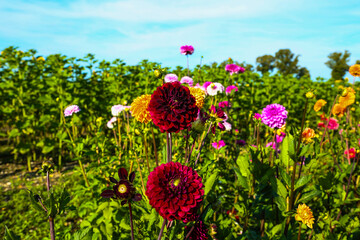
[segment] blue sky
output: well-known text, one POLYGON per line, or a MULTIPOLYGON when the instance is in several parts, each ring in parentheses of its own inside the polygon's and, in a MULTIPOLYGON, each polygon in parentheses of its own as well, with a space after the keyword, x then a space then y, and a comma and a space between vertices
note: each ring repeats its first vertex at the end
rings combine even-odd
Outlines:
POLYGON ((190 59, 190 66, 194 66, 200 62, 200 57, 204 56, 203 63, 222 62, 230 57, 240 62, 244 61, 254 65, 256 57, 266 54, 274 54, 279 48, 290 48, 292 52, 300 55, 300 65, 308 68, 313 78, 319 76, 329 78, 331 70, 324 65, 329 54, 335 51, 343 52, 347 49, 351 54, 349 65, 360 59, 360 7, 359 0, 336 1, 330 0, 300 0, 296 1, 274 0, 246 1, 182 0, 178 1, 160 0, 106 0, 102 1, 88 0, 45 0, 1 0, 0 5, 0 49, 15 45, 22 50, 36 49, 40 55, 59 53, 69 56, 82 57, 89 53, 95 54, 96 58, 110 60, 120 58, 128 64, 135 64, 144 59, 161 63, 166 66, 186 65, 186 59, 178 52, 181 45, 190 44, 195 47, 195 52, 190 59))

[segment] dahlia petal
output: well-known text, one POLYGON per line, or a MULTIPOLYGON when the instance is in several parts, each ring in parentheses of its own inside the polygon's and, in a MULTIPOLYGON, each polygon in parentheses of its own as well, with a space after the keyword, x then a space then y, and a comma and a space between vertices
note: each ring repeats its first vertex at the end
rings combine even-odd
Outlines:
POLYGON ((136 193, 132 199, 134 201, 140 201, 142 199, 142 195, 138 193, 137 195, 136 193))
POLYGON ((110 190, 104 190, 101 194, 102 197, 105 198, 110 198, 114 196, 114 191, 110 190))
POLYGON ((118 173, 120 180, 123 179, 127 179, 128 175, 128 173, 126 169, 124 168, 120 168, 118 171, 118 173))
POLYGON ((109 178, 111 182, 116 184, 117 183, 119 182, 115 179, 116 178, 110 177, 109 178))
POLYGON ((129 181, 132 182, 134 181, 135 177, 135 172, 131 172, 129 177, 129 181))

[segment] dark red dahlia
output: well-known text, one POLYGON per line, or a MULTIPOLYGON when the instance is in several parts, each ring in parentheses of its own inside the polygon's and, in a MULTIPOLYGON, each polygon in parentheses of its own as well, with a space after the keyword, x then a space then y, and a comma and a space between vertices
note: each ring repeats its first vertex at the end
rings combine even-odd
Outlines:
POLYGON ((137 194, 135 193, 136 189, 134 188, 132 183, 135 177, 135 172, 130 173, 129 178, 128 180, 128 173, 126 169, 121 167, 118 171, 118 173, 120 181, 118 181, 114 178, 110 176, 110 181, 116 184, 113 188, 113 190, 106 190, 101 193, 101 196, 105 198, 113 198, 122 200, 121 205, 125 204, 128 200, 136 201, 140 201, 142 198, 141 194, 137 194))
POLYGON ((154 92, 151 97, 150 104, 149 102, 148 110, 155 125, 159 127, 161 132, 175 132, 177 133, 181 130, 191 127, 191 123, 196 120, 198 111, 195 98, 191 95, 189 89, 186 87, 181 85, 177 80, 176 82, 166 83, 159 87, 154 92))
POLYGON ((202 179, 192 168, 182 165, 177 162, 170 162, 155 168, 148 177, 146 195, 148 196, 150 204, 162 217, 171 221, 175 219, 181 220, 184 222, 192 221, 196 219, 197 211, 202 201, 202 197, 204 194, 202 179))
MULTIPOLYGON (((191 232, 188 238, 190 240, 204 240, 208 239, 208 233, 207 235, 208 229, 207 227, 200 219, 195 225, 193 230, 191 232)), ((187 235, 188 233, 192 228, 193 227, 185 226, 185 234, 187 235)))

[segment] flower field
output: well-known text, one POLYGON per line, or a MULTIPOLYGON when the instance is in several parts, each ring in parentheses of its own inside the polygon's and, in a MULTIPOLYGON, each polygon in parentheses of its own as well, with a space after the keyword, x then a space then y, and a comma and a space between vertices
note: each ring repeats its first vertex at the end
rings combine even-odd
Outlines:
POLYGON ((185 60, 173 69, 145 60, 134 66, 126 65, 123 60, 100 61, 90 54, 81 59, 60 55, 38 56, 35 50, 24 52, 12 47, 3 50, 0 55, 1 121, 0 141, 1 171, 0 177, 1 223, 0 233, 6 239, 198 239, 360 239, 360 202, 359 177, 360 112, 358 99, 360 70, 360 64, 352 65, 349 70, 354 79, 310 79, 307 75, 300 78, 289 75, 258 73, 249 65, 229 59, 219 64, 203 65, 194 63, 192 57, 194 47, 185 45, 179 49, 185 60))

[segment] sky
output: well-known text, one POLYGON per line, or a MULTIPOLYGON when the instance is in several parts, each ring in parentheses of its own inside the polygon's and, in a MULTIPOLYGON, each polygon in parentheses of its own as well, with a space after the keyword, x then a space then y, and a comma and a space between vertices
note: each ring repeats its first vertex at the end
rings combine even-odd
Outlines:
POLYGON ((165 67, 186 66, 186 58, 178 52, 181 45, 193 45, 196 51, 190 58, 190 68, 200 63, 201 55, 205 64, 224 61, 230 57, 239 62, 244 62, 255 65, 257 56, 268 54, 274 55, 279 49, 288 48, 299 57, 299 65, 308 68, 313 79, 317 77, 330 78, 331 71, 324 63, 328 60, 327 56, 333 52, 343 52, 347 49, 351 54, 349 65, 354 64, 356 60, 360 60, 360 5, 359 0, 336 1, 332 0, 299 0, 295 1, 283 0, 222 0, 181 0, 175 1, 161 0, 13 0, 0 0, 0 50, 13 45, 21 50, 36 49, 41 56, 58 53, 71 57, 83 57, 88 53, 94 54, 97 59, 113 60, 119 58, 132 66, 145 59, 160 63, 165 67))

